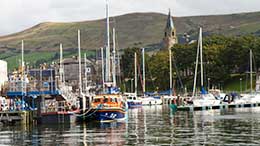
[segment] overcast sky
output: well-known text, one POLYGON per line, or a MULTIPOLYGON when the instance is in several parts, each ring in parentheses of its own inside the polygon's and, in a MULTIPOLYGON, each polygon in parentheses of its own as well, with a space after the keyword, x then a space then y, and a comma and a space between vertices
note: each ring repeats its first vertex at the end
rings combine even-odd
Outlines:
MULTIPOLYGON (((0 0, 0 35, 4 35, 20 31, 27 28, 42 22, 50 21, 61 22, 80 21, 87 20, 91 20, 95 19, 104 18, 105 14, 105 0, 0 0)), ((171 9, 174 16, 208 15, 213 14, 225 14, 243 12, 260 11, 260 0, 110 0, 110 14, 112 16, 134 12, 152 12, 167 13, 169 8, 171 9)))

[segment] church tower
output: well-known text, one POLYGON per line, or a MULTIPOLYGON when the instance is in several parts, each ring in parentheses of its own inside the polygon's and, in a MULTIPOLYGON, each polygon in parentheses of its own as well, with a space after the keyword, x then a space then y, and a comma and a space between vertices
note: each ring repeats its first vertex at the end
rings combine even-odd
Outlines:
POLYGON ((166 26, 164 32, 164 36, 162 46, 163 44, 163 48, 161 49, 169 49, 175 44, 177 44, 177 40, 176 31, 173 21, 170 10, 169 10, 166 26))

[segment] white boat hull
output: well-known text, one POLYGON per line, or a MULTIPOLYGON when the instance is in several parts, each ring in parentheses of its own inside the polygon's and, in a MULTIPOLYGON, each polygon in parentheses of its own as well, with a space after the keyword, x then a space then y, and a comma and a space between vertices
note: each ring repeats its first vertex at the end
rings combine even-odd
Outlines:
POLYGON ((143 98, 142 101, 142 105, 161 105, 162 103, 162 99, 157 99, 150 97, 146 97, 148 98, 143 98))

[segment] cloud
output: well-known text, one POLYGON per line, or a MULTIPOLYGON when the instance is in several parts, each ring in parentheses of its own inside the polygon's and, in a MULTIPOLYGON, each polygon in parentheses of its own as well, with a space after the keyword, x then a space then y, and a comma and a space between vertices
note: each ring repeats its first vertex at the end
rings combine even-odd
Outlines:
MULTIPOLYGON (((0 35, 3 35, 20 31, 27 28, 42 22, 50 21, 63 22, 77 21, 90 20, 97 19, 105 17, 105 0, 0 0, 0 21, 1 19, 0 35)), ((135 12, 158 12, 167 14, 169 8, 171 8, 172 12, 175 16, 206 15, 213 14, 224 14, 241 12, 256 11, 260 10, 260 0, 110 0, 110 13, 112 16, 135 12)))

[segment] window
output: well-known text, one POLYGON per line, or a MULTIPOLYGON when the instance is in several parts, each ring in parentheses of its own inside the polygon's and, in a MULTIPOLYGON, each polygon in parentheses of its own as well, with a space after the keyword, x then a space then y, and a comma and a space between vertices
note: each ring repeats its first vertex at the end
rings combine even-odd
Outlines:
POLYGON ((108 98, 104 97, 104 103, 105 103, 109 101, 108 98))
POLYGON ((101 99, 94 99, 94 102, 101 102, 101 99))

